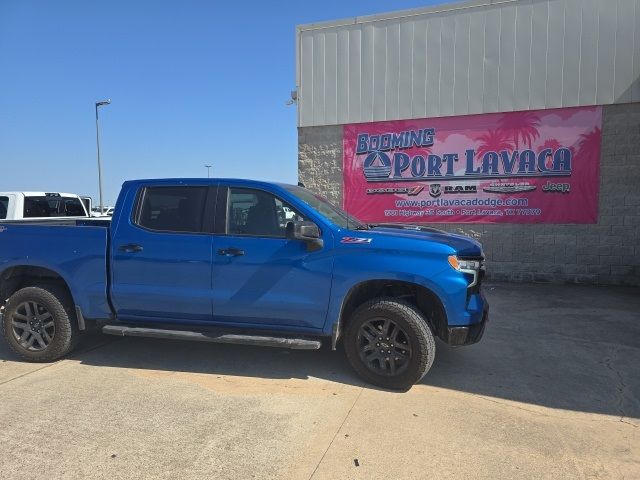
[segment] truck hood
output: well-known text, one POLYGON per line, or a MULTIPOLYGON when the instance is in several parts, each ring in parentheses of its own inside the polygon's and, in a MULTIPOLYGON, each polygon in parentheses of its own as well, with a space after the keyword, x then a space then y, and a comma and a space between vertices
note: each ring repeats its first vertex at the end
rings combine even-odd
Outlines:
POLYGON ((372 233, 385 236, 419 240, 438 243, 446 245, 454 249, 458 256, 469 257, 478 257, 483 255, 481 243, 467 236, 450 233, 444 231, 429 227, 407 224, 372 224, 370 229, 362 232, 372 233))

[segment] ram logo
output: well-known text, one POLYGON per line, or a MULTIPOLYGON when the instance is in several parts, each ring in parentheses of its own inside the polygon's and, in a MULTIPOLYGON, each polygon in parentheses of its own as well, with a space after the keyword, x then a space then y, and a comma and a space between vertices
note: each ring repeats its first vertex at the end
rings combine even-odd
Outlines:
POLYGON ((440 196, 442 192, 441 185, 439 184, 431 184, 429 187, 429 194, 433 197, 438 197, 440 196))

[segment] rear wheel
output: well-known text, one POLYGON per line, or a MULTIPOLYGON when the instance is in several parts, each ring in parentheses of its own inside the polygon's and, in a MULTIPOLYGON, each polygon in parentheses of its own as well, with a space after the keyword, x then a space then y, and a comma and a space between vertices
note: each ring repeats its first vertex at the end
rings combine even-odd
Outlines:
POLYGON ((435 356, 435 343, 433 335, 426 321, 418 309, 410 304, 393 298, 380 298, 365 303, 354 312, 347 326, 344 342, 347 358, 357 373, 367 381, 384 388, 406 390, 421 379, 432 366, 435 356))
POLYGON ((65 289, 55 285, 43 285, 23 288, 16 292, 10 297, 5 306, 2 319, 3 334, 8 344, 13 351, 24 360, 35 362, 46 362, 56 360, 71 351, 75 345, 79 336, 73 304, 69 295, 65 289))

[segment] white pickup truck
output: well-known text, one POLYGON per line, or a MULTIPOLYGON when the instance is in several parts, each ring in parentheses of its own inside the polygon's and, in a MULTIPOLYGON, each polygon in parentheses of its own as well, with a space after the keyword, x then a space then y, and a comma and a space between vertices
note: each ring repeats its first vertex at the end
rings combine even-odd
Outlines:
POLYGON ((0 220, 12 220, 70 217, 88 217, 89 215, 82 201, 78 195, 68 193, 54 192, 0 192, 0 220))

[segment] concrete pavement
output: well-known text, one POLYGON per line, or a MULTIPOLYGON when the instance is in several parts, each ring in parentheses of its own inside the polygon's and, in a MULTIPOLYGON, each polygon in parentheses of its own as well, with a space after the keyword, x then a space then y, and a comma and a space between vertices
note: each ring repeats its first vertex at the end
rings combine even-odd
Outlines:
POLYGON ((0 342, 0 477, 4 479, 43 478, 182 478, 402 479, 477 478, 640 478, 640 296, 637 289, 498 284, 485 288, 491 304, 491 322, 480 345, 453 349, 439 343, 434 367, 421 384, 404 393, 387 392, 363 384, 350 370, 341 352, 312 352, 97 336, 87 338, 73 357, 53 364, 28 364, 17 361, 0 342))

